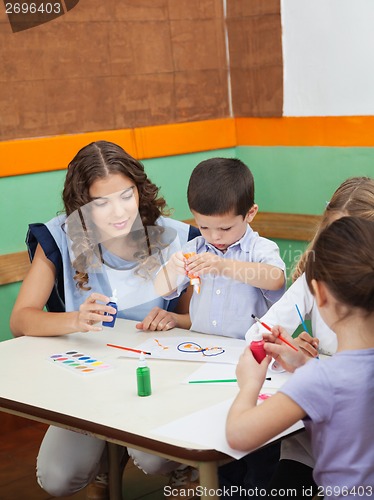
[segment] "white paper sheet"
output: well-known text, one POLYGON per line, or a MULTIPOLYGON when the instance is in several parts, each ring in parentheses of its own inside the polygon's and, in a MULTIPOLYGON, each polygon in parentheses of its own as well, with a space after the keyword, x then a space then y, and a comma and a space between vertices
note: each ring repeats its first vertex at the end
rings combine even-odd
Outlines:
POLYGON ((186 433, 186 429, 190 429, 188 436, 188 441, 196 444, 197 448, 202 445, 223 452, 232 457, 238 459, 246 455, 248 453, 232 449, 228 444, 225 435, 225 425, 227 414, 234 399, 230 399, 204 410, 196 412, 166 425, 155 429, 151 432, 157 435, 175 439, 180 439, 181 435, 187 438, 186 433))
MULTIPOLYGON (((188 441, 196 444, 197 448, 203 445, 224 453, 236 459, 239 459, 248 454, 249 451, 240 451, 232 449, 227 442, 225 434, 225 426, 227 415, 233 401, 233 398, 203 410, 199 411, 168 424, 157 428, 151 432, 156 436, 161 436, 177 440, 184 436, 187 440, 186 430, 189 430, 188 435, 188 441)), ((278 436, 280 437, 296 430, 303 428, 302 422, 300 421, 278 436)))
MULTIPOLYGON (((188 333, 184 336, 179 335, 158 338, 156 332, 151 338, 136 347, 138 349, 142 351, 151 353, 152 359, 169 359, 185 361, 196 361, 214 363, 223 363, 236 365, 240 356, 244 350, 246 343, 244 340, 228 338, 213 339, 208 335, 202 340, 200 336, 198 339, 188 333)), ((121 356, 132 357, 139 357, 139 354, 129 351, 121 351, 121 356)))

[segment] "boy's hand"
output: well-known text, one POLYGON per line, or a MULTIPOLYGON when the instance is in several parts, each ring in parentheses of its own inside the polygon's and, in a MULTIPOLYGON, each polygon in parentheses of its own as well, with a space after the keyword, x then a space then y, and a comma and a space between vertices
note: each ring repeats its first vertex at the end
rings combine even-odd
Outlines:
POLYGON ((177 323, 174 315, 171 313, 158 307, 154 307, 149 313, 143 320, 142 322, 136 324, 136 328, 139 330, 148 331, 166 331, 171 329, 175 327, 177 323))
POLYGON ((185 259, 182 252, 178 251, 172 255, 168 263, 168 267, 169 265, 171 270, 176 273, 182 275, 186 275, 185 263, 185 259))
POLYGON ((296 351, 280 340, 277 336, 282 335, 282 337, 293 345, 298 345, 295 341, 287 332, 283 327, 277 325, 272 328, 272 334, 263 334, 263 335, 265 341, 264 348, 267 353, 272 355, 275 360, 287 371, 292 372, 307 361, 307 356, 300 349, 296 351))
POLYGON ((224 262, 224 259, 214 254, 209 252, 204 253, 196 254, 188 258, 186 262, 186 271, 196 275, 202 275, 206 274, 217 275, 221 274, 222 263, 224 262))
POLYGON ((169 295, 175 291, 184 278, 180 278, 180 275, 186 276, 184 258, 182 252, 180 251, 171 255, 167 263, 161 267, 155 278, 154 283, 154 288, 156 293, 160 296, 165 296, 169 295))
POLYGON ((248 384, 256 385, 259 392, 265 380, 268 366, 271 361, 270 355, 263 359, 260 364, 256 361, 249 347, 246 347, 243 353, 240 357, 236 370, 237 381, 240 388, 241 389, 248 384))

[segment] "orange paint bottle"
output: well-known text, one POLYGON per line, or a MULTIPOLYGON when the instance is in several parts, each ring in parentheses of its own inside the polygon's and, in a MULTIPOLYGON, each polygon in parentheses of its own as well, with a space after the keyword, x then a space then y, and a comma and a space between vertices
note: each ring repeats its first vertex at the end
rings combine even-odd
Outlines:
MULTIPOLYGON (((190 284, 193 286, 194 290, 196 293, 200 293, 200 289, 201 283, 200 277, 191 273, 189 273, 187 274, 190 280, 190 284)), ((192 253, 187 253, 183 254, 186 259, 190 258, 191 256, 195 255, 195 252, 190 252, 192 253)))

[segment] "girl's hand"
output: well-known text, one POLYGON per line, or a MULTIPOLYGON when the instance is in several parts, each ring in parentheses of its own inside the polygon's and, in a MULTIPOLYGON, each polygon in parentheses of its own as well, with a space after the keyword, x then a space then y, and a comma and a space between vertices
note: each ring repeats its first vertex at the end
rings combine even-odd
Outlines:
POLYGON ((280 340, 278 337, 280 335, 297 348, 297 344, 293 338, 289 335, 285 329, 280 326, 273 326, 271 334, 264 334, 264 340, 266 340, 264 347, 265 351, 269 354, 287 371, 292 372, 307 361, 307 357, 301 349, 296 351, 280 340))
POLYGON ((311 337, 308 333, 303 331, 298 336, 295 340, 299 348, 305 355, 313 358, 318 356, 318 351, 319 339, 317 338, 311 337))
POLYGON ((220 257, 214 254, 209 252, 199 254, 195 254, 187 259, 185 268, 187 272, 196 275, 202 275, 206 274, 217 275, 221 274, 221 267, 224 260, 220 257))
POLYGON ((93 326, 97 323, 104 321, 112 321, 113 317, 109 315, 116 313, 116 309, 105 304, 111 300, 105 295, 97 293, 92 293, 79 307, 77 323, 77 331, 87 332, 90 331, 102 331, 102 326, 93 326), (97 301, 103 302, 99 304, 97 301), (104 314, 106 312, 109 316, 104 314))
POLYGON ((166 331, 171 329, 177 326, 177 322, 173 313, 167 311, 158 307, 154 307, 150 312, 144 319, 144 320, 136 325, 137 329, 145 331, 166 331))
POLYGON ((238 364, 236 369, 236 373, 238 384, 241 389, 248 384, 255 384, 259 392, 265 380, 268 366, 271 361, 270 355, 263 359, 261 363, 259 364, 254 357, 249 347, 246 347, 242 355, 240 356, 238 364))

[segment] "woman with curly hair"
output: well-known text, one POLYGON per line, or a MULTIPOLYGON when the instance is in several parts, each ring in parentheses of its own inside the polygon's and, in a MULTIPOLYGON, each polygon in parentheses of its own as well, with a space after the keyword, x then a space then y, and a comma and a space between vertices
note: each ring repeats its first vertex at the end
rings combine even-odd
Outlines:
POLYGON ((152 276, 160 267, 164 253, 198 234, 196 228, 164 216, 166 203, 158 194, 158 189, 147 177, 143 165, 128 154, 118 145, 103 140, 88 145, 79 151, 69 165, 62 196, 65 212, 45 224, 30 224, 28 240, 32 266, 22 285, 11 316, 11 328, 14 336, 54 336, 81 331, 97 331, 101 329, 101 322, 111 320, 103 314, 112 314, 116 311, 106 304, 115 287, 119 296, 118 317, 140 321, 138 328, 145 330, 168 330, 174 327, 189 328, 188 306, 181 301, 172 313, 174 305, 155 295, 153 289, 152 276), (42 310, 46 304, 48 311, 42 310))
MULTIPOLYGON (((199 234, 198 230, 184 223, 167 217, 166 202, 158 193, 158 189, 148 178, 141 163, 133 158, 118 145, 105 141, 97 141, 81 149, 69 164, 63 191, 64 212, 45 224, 30 224, 27 239, 32 265, 22 285, 11 316, 11 328, 14 336, 57 336, 77 332, 100 331, 102 321, 110 321, 115 310, 107 304, 114 288, 118 291, 118 317, 139 321, 137 328, 144 330, 168 330, 174 327, 190 328, 188 309, 189 297, 187 293, 177 304, 157 296, 154 291, 153 278, 170 251, 199 234)), ((53 496, 71 495, 91 482, 102 469, 105 442, 96 438, 51 426, 44 437, 37 460, 37 475, 39 484, 53 496)))

